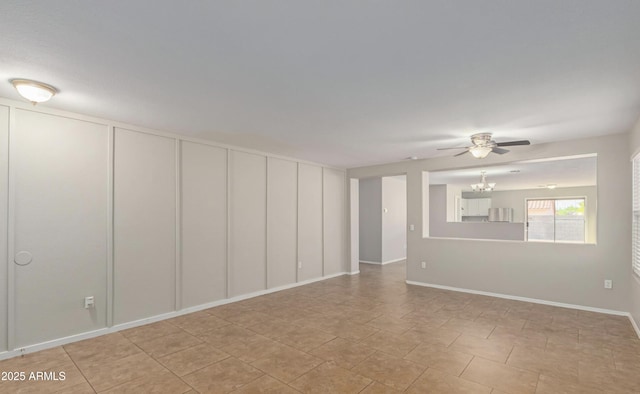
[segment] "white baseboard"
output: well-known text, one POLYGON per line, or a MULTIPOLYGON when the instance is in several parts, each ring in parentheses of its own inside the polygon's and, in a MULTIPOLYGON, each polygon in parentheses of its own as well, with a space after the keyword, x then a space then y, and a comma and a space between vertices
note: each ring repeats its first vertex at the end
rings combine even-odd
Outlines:
POLYGON ((398 262, 406 260, 406 257, 398 259, 397 259, 381 262, 377 262, 360 260, 360 263, 370 264, 379 265, 384 265, 398 262))
POLYGON ((342 272, 338 273, 281 286, 211 302, 175 311, 116 325, 78 334, 73 335, 27 346, 21 348, 0 353, 0 360, 7 359, 59 346, 116 332, 131 328, 172 318, 191 313, 260 296, 305 285, 316 282, 329 279, 347 274, 352 275, 356 273, 342 272))
POLYGON ((406 257, 404 257, 402 258, 396 259, 383 262, 382 261, 382 265, 384 265, 398 262, 406 260, 406 257))
POLYGON ((360 271, 358 270, 356 271, 354 271, 347 274, 349 275, 355 275, 360 274, 360 271))
POLYGON ((640 329, 636 323, 636 322, 632 314, 629 313, 629 318, 634 329, 638 337, 640 338, 640 329))
POLYGON ((601 313, 622 316, 627 316, 630 320, 633 327, 638 337, 640 338, 640 331, 633 318, 629 312, 620 311, 608 309, 591 307, 587 306, 550 301, 525 297, 516 296, 503 294, 455 287, 432 284, 429 283, 406 280, 407 284, 441 289, 459 292, 489 296, 499 298, 533 303, 560 307, 579 310, 601 313))

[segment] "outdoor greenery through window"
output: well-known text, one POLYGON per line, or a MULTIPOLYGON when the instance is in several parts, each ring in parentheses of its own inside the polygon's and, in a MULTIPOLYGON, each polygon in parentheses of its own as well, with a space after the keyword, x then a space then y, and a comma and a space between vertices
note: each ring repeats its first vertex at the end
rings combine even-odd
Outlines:
POLYGON ((585 198, 559 198, 557 199, 533 199, 527 200, 527 240, 534 242, 550 242, 585 243, 585 198))

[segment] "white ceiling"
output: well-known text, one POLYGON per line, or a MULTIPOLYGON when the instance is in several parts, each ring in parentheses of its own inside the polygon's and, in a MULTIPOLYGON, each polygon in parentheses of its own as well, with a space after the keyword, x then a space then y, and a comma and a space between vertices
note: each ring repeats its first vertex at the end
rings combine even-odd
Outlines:
MULTIPOLYGON (((15 78, 33 78, 56 86, 61 92, 47 106, 152 128, 230 143, 344 167, 396 161, 409 156, 427 157, 452 153, 435 151, 438 147, 467 145, 470 133, 492 131, 496 140, 530 139, 533 144, 629 131, 640 114, 640 0, 491 0, 393 1, 339 0, 317 1, 279 0, 268 1, 82 0, 35 1, 5 0, 0 2, 0 82, 15 78)), ((8 82, 1 82, 0 97, 19 98, 8 82)))
POLYGON ((444 184, 460 186, 465 191, 471 191, 470 185, 479 183, 481 179, 481 171, 486 171, 486 180, 490 183, 496 183, 495 191, 536 189, 553 183, 559 188, 587 186, 593 186, 597 184, 597 156, 588 156, 566 157, 551 159, 518 162, 502 165, 445 171, 429 172, 429 184, 444 184))

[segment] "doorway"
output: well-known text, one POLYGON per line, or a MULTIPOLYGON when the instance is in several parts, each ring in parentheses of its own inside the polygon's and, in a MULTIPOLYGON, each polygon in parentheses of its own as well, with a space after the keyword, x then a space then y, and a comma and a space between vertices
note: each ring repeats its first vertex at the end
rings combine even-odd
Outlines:
POLYGON ((391 176, 363 179, 359 180, 358 194, 359 204, 358 210, 359 214, 358 223, 359 231, 358 238, 359 262, 363 263, 383 265, 406 260, 407 254, 407 194, 406 175, 391 176))

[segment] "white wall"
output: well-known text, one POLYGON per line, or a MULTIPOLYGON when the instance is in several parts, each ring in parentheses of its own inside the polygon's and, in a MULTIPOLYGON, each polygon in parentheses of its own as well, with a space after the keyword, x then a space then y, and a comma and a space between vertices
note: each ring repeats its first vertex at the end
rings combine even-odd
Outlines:
POLYGON ((14 313, 9 315, 14 331, 10 345, 19 347, 35 342, 40 342, 73 334, 78 329, 88 331, 106 326, 107 296, 106 278, 108 219, 108 161, 109 131, 106 125, 61 117, 52 117, 21 109, 14 112, 10 141, 11 195, 10 207, 12 220, 9 224, 9 255, 17 263, 14 256, 32 254, 31 262, 25 265, 11 264, 13 290, 10 305, 14 307, 14 313), (94 296, 96 309, 68 308, 68 303, 74 301, 81 306, 85 296, 94 296), (68 276, 71 271, 83 279, 68 283, 68 276))
POLYGON ((347 193, 346 186, 346 181, 344 172, 333 169, 323 168, 323 241, 324 275, 330 275, 349 270, 344 257, 347 253, 347 238, 344 229, 347 229, 347 209, 346 202, 344 197, 347 193))
POLYGON ((162 318, 223 303, 231 297, 257 295, 272 288, 344 273, 347 267, 347 197, 345 171, 327 167, 158 132, 61 111, 0 99, 0 185, 8 185, 8 157, 21 161, 11 165, 12 180, 9 188, 0 186, 0 322, 0 358, 16 355, 17 346, 34 350, 162 318), (26 239, 34 230, 23 231, 22 223, 28 223, 24 207, 49 207, 33 211, 63 230, 58 232, 48 229, 45 237, 37 237, 34 248, 63 268, 55 276, 34 264, 27 266, 33 273, 26 276, 7 262, 6 256, 26 239), (26 125, 35 137, 28 141, 12 137, 11 154, 7 156, 9 133, 24 131, 26 125), (96 309, 85 310, 83 302, 86 295, 95 295, 96 309), (93 251, 97 257, 86 258, 85 250, 93 251), (303 268, 297 273, 297 261, 303 261, 303 268), (10 193, 18 193, 12 203, 10 193), (19 163, 36 163, 27 167, 19 163), (55 253, 64 249, 64 256, 55 253))
POLYGON ((407 173, 409 224, 416 224, 416 231, 409 232, 407 276, 411 281, 511 295, 592 307, 626 311, 630 310, 630 240, 631 168, 628 155, 628 134, 617 134, 604 137, 535 145, 513 150, 507 155, 492 155, 480 161, 469 156, 447 157, 358 168, 349 170, 349 178, 367 178, 407 173), (423 231, 423 172, 469 167, 525 160, 592 153, 598 153, 598 245, 578 245, 496 241, 452 240, 422 237, 423 231), (612 291, 603 288, 603 279, 611 279, 615 282, 612 291), (420 261, 427 261, 427 269, 420 269, 420 261))
POLYGON ((267 280, 269 289, 296 282, 297 272, 297 254, 298 186, 298 164, 293 161, 274 158, 268 158, 267 191, 267 280))
POLYGON ((360 229, 359 224, 359 179, 349 179, 349 214, 350 248, 350 268, 349 272, 352 274, 359 272, 360 252, 360 237, 359 233, 360 229))
POLYGON ((262 155, 235 151, 231 151, 229 163, 229 192, 230 238, 229 261, 229 296, 236 296, 250 293, 266 289, 266 193, 267 189, 266 180, 266 157, 262 155))
POLYGON ((298 260, 299 264, 298 273, 298 280, 306 280, 322 276, 323 272, 323 220, 322 203, 323 186, 322 167, 300 163, 298 169, 298 202, 299 206, 298 217, 298 260))
MULTIPOLYGON (((0 106, 0 225, 0 256, 0 322, 8 322, 8 305, 7 301, 8 283, 7 279, 8 275, 8 236, 7 229, 8 213, 7 209, 8 203, 8 193, 9 147, 9 108, 6 106, 0 106)), ((0 353, 8 348, 8 324, 0 324, 0 353)))
POLYGON ((369 179, 361 179, 359 187, 359 234, 360 260, 370 262, 382 263, 382 209, 382 182, 381 178, 373 178, 369 179))
MULTIPOLYGON (((631 289, 630 296, 630 311, 633 317, 637 327, 640 327, 640 278, 634 274, 629 263, 629 268, 628 275, 631 289)), ((640 152, 640 120, 639 118, 634 128, 629 135, 629 145, 631 158, 640 152)), ((631 216, 632 210, 632 205, 628 204, 629 216, 631 216)), ((627 227, 627 232, 630 237, 631 231, 631 227, 627 227)), ((631 182, 631 178, 629 177, 627 182, 631 182)))
POLYGON ((114 320, 116 324, 136 320, 176 310, 176 139, 117 128, 115 132, 114 186, 114 320))
POLYGON ((404 175, 392 177, 382 177, 382 196, 381 200, 382 208, 382 249, 381 253, 382 257, 382 262, 388 262, 401 260, 406 258, 407 217, 406 194, 406 177, 404 175))
POLYGON ((181 287, 180 307, 190 307, 217 300, 227 298, 227 174, 227 149, 185 141, 181 141, 181 196, 180 200, 181 210, 181 267, 179 284, 184 283, 190 285, 181 287))

